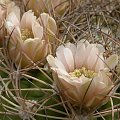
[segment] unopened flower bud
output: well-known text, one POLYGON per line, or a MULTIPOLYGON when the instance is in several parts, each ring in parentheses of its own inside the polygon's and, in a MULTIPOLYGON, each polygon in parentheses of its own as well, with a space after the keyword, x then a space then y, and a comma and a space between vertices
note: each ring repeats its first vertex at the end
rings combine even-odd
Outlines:
POLYGON ((34 14, 38 16, 41 14, 39 13, 46 12, 50 12, 51 11, 52 12, 53 11, 59 14, 63 11, 65 11, 66 6, 67 8, 68 2, 69 1, 63 0, 23 0, 24 4, 27 9, 27 10, 31 9, 36 13, 34 14))

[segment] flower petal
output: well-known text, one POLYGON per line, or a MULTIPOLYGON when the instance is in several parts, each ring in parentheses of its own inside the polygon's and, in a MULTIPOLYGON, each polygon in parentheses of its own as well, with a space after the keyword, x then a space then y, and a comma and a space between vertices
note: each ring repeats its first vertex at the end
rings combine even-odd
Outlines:
POLYGON ((11 34, 11 37, 12 37, 13 42, 17 43, 16 42, 18 43, 19 42, 21 43, 22 41, 21 41, 21 32, 19 26, 15 26, 12 22, 9 21, 6 21, 5 26, 9 34, 11 34), (12 33, 12 34, 11 33, 12 33), (18 40, 18 41, 17 41, 18 40))
POLYGON ((28 10, 30 11, 25 12, 22 17, 21 22, 21 29, 27 29, 32 30, 32 24, 36 21, 36 17, 35 17, 33 12, 31 11, 33 10, 28 10))
POLYGON ((56 53, 57 58, 60 60, 65 67, 68 72, 69 70, 69 68, 67 62, 65 58, 64 51, 65 47, 62 45, 58 47, 56 53))
POLYGON ((57 30, 57 26, 55 20, 50 16, 48 16, 50 15, 46 13, 42 13, 41 15, 40 13, 40 17, 38 19, 40 23, 44 28, 45 29, 46 29, 51 33, 54 35, 55 33, 56 35, 57 30))
POLYGON ((49 17, 48 22, 48 26, 49 30, 53 32, 55 35, 57 31, 57 28, 56 21, 51 17, 49 17))
POLYGON ((104 47, 100 44, 97 44, 96 47, 98 48, 99 52, 99 54, 102 53, 106 52, 105 51, 104 47))
POLYGON ((65 80, 61 78, 60 78, 59 82, 60 88, 58 85, 58 88, 62 91, 60 92, 65 92, 62 94, 64 94, 68 97, 66 98, 65 96, 66 100, 70 100, 70 102, 74 103, 72 104, 76 103, 79 103, 80 99, 79 95, 79 91, 75 88, 77 87, 71 84, 65 80))
POLYGON ((12 12, 7 16, 6 21, 9 22, 15 26, 15 27, 20 26, 20 22, 18 18, 14 12, 12 12))
POLYGON ((8 15, 13 12, 13 14, 14 12, 16 16, 19 21, 20 21, 20 8, 17 6, 16 6, 14 2, 9 1, 7 4, 7 13, 8 15))
POLYGON ((77 46, 84 44, 86 48, 89 44, 89 42, 85 39, 81 39, 83 40, 78 41, 77 46))
POLYGON ((93 70, 92 69, 96 62, 98 57, 97 54, 98 56, 98 48, 94 47, 91 49, 91 50, 87 59, 87 69, 93 70))
POLYGON ((75 62, 76 68, 79 68, 83 66, 86 56, 85 55, 86 51, 85 46, 86 45, 82 44, 78 46, 77 47, 75 57, 75 62))
POLYGON ((98 98, 99 102, 98 102, 99 104, 100 100, 104 98, 110 91, 110 90, 113 86, 113 84, 108 76, 102 71, 100 71, 96 77, 95 76, 91 83, 85 97, 84 103, 85 103, 87 107, 91 106, 93 104, 94 106, 94 100, 97 99, 95 98, 99 96, 99 100, 98 98))
POLYGON ((32 31, 34 35, 35 38, 39 38, 41 40, 43 37, 43 29, 42 25, 41 27, 39 23, 35 22, 34 22, 32 26, 32 31))
POLYGON ((35 54, 34 59, 35 63, 36 61, 40 61, 40 62, 44 61, 46 56, 47 56, 48 52, 48 45, 45 40, 43 40, 39 39, 38 43, 34 51, 34 56, 35 54))
POLYGON ((38 19, 41 25, 45 28, 47 27, 49 18, 49 14, 45 13, 40 14, 40 17, 38 19))
POLYGON ((47 58, 47 60, 49 64, 51 67, 52 68, 56 68, 66 71, 65 67, 64 66, 60 60, 56 58, 55 59, 52 55, 48 55, 47 58))
POLYGON ((62 70, 66 71, 65 67, 64 66, 60 60, 56 58, 55 59, 55 63, 58 69, 59 68, 62 70))
POLYGON ((98 57, 97 61, 95 65, 95 71, 97 72, 103 69, 104 69, 104 59, 102 54, 101 53, 98 57))
POLYGON ((74 60, 73 55, 70 49, 69 48, 65 48, 63 52, 64 52, 64 54, 67 64, 69 68, 69 72, 73 71, 74 69, 74 60))
POLYGON ((105 64, 106 62, 106 67, 108 67, 110 69, 116 68, 115 67, 118 63, 118 55, 114 54, 115 55, 112 55, 108 58, 106 59, 105 64))
POLYGON ((95 44, 88 44, 86 47, 86 52, 84 56, 85 56, 84 66, 87 67, 87 61, 89 56, 92 49, 93 48, 95 47, 95 44))
POLYGON ((35 55, 36 54, 34 54, 38 44, 39 44, 40 40, 38 39, 30 39, 32 38, 25 40, 23 46, 22 45, 23 53, 24 51, 26 55, 32 60, 33 60, 33 59, 35 55))
POLYGON ((49 63, 50 67, 54 68, 58 68, 57 67, 55 63, 55 59, 52 55, 48 55, 47 58, 47 62, 49 63))
POLYGON ((76 50, 76 46, 73 44, 69 42, 70 43, 66 43, 65 47, 70 49, 71 50, 74 57, 75 57, 76 50))

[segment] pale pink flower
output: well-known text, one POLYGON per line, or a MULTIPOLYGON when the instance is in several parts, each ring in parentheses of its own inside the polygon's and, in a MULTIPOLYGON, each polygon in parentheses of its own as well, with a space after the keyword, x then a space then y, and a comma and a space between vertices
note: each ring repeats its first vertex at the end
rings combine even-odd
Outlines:
POLYGON ((69 101, 69 102, 75 106, 81 107, 81 105, 83 109, 89 110, 94 109, 94 108, 99 106, 109 93, 113 86, 113 83, 111 79, 111 75, 109 71, 115 67, 118 61, 118 57, 119 56, 115 55, 110 56, 107 60, 103 57, 104 49, 102 45, 98 44, 91 44, 85 40, 81 40, 81 41, 77 43, 77 45, 70 43, 65 44, 58 47, 56 52, 56 56, 55 58, 51 55, 47 56, 47 60, 53 72, 53 75, 57 89, 61 92, 62 92, 64 98, 69 101), (109 67, 106 66, 108 65, 109 67))
MULTIPOLYGON (((16 13, 12 12, 10 13, 6 20, 6 27, 9 34, 13 33, 12 34, 11 36, 12 40, 10 40, 9 48, 9 52, 11 57, 17 64, 17 65, 21 65, 22 68, 27 67, 25 66, 31 65, 32 62, 43 61, 48 52, 48 44, 46 39, 45 41, 44 34, 45 34, 44 31, 45 27, 39 23, 39 21, 31 10, 26 12, 25 12, 20 21, 20 13, 16 13)), ((43 21, 45 20, 44 18, 43 21)))

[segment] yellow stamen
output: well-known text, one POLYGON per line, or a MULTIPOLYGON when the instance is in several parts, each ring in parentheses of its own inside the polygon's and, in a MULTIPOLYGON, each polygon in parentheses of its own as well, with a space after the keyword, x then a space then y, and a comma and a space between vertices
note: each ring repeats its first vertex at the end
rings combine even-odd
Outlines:
POLYGON ((95 77, 96 73, 94 71, 90 70, 88 70, 84 67, 80 68, 82 69, 76 69, 72 72, 68 73, 73 77, 78 77, 79 78, 82 74, 86 77, 88 78, 92 78, 95 77))
POLYGON ((34 37, 32 31, 31 31, 27 29, 22 29, 21 32, 23 42, 24 41, 29 38, 33 38, 34 37))

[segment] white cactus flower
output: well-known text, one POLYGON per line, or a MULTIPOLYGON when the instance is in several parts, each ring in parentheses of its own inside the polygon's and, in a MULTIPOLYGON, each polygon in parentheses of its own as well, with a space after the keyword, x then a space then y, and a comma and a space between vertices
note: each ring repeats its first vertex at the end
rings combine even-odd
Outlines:
POLYGON ((45 13, 42 14, 41 18, 36 19, 36 15, 35 17, 34 14, 30 9, 29 11, 25 12, 20 21, 20 13, 17 13, 11 12, 8 16, 6 20, 6 27, 9 34, 13 33, 12 34, 11 36, 12 40, 10 40, 9 49, 10 56, 12 59, 17 65, 21 65, 21 68, 26 68, 24 67, 28 66, 32 64, 32 62, 43 61, 45 57, 48 53, 48 43, 46 39, 50 39, 48 35, 45 38, 44 35, 45 34, 44 32, 46 29, 54 32, 51 32, 52 35, 56 33, 57 29, 55 20, 47 14, 45 13), (49 24, 52 23, 53 25, 54 26, 50 28, 47 24, 48 24, 48 20, 47 22, 45 16, 47 16, 47 21, 50 17, 49 24), (44 25, 39 23, 39 19, 42 19, 42 21, 45 21, 46 27, 44 27, 44 25))
POLYGON ((68 43, 64 46, 62 45, 58 47, 56 52, 56 56, 55 59, 52 55, 48 55, 47 60, 53 72, 53 75, 57 89, 62 92, 65 99, 75 106, 78 106, 84 108, 85 110, 89 110, 93 109, 99 105, 100 105, 102 101, 104 101, 106 97, 110 92, 110 91, 114 85, 111 79, 111 74, 108 74, 110 70, 116 66, 118 60, 118 56, 114 55, 110 56, 107 60, 103 57, 104 49, 102 45, 98 44, 90 44, 89 42, 82 40, 75 45, 71 43, 68 43), (107 67, 107 61, 108 62, 108 66, 110 67, 107 67))

